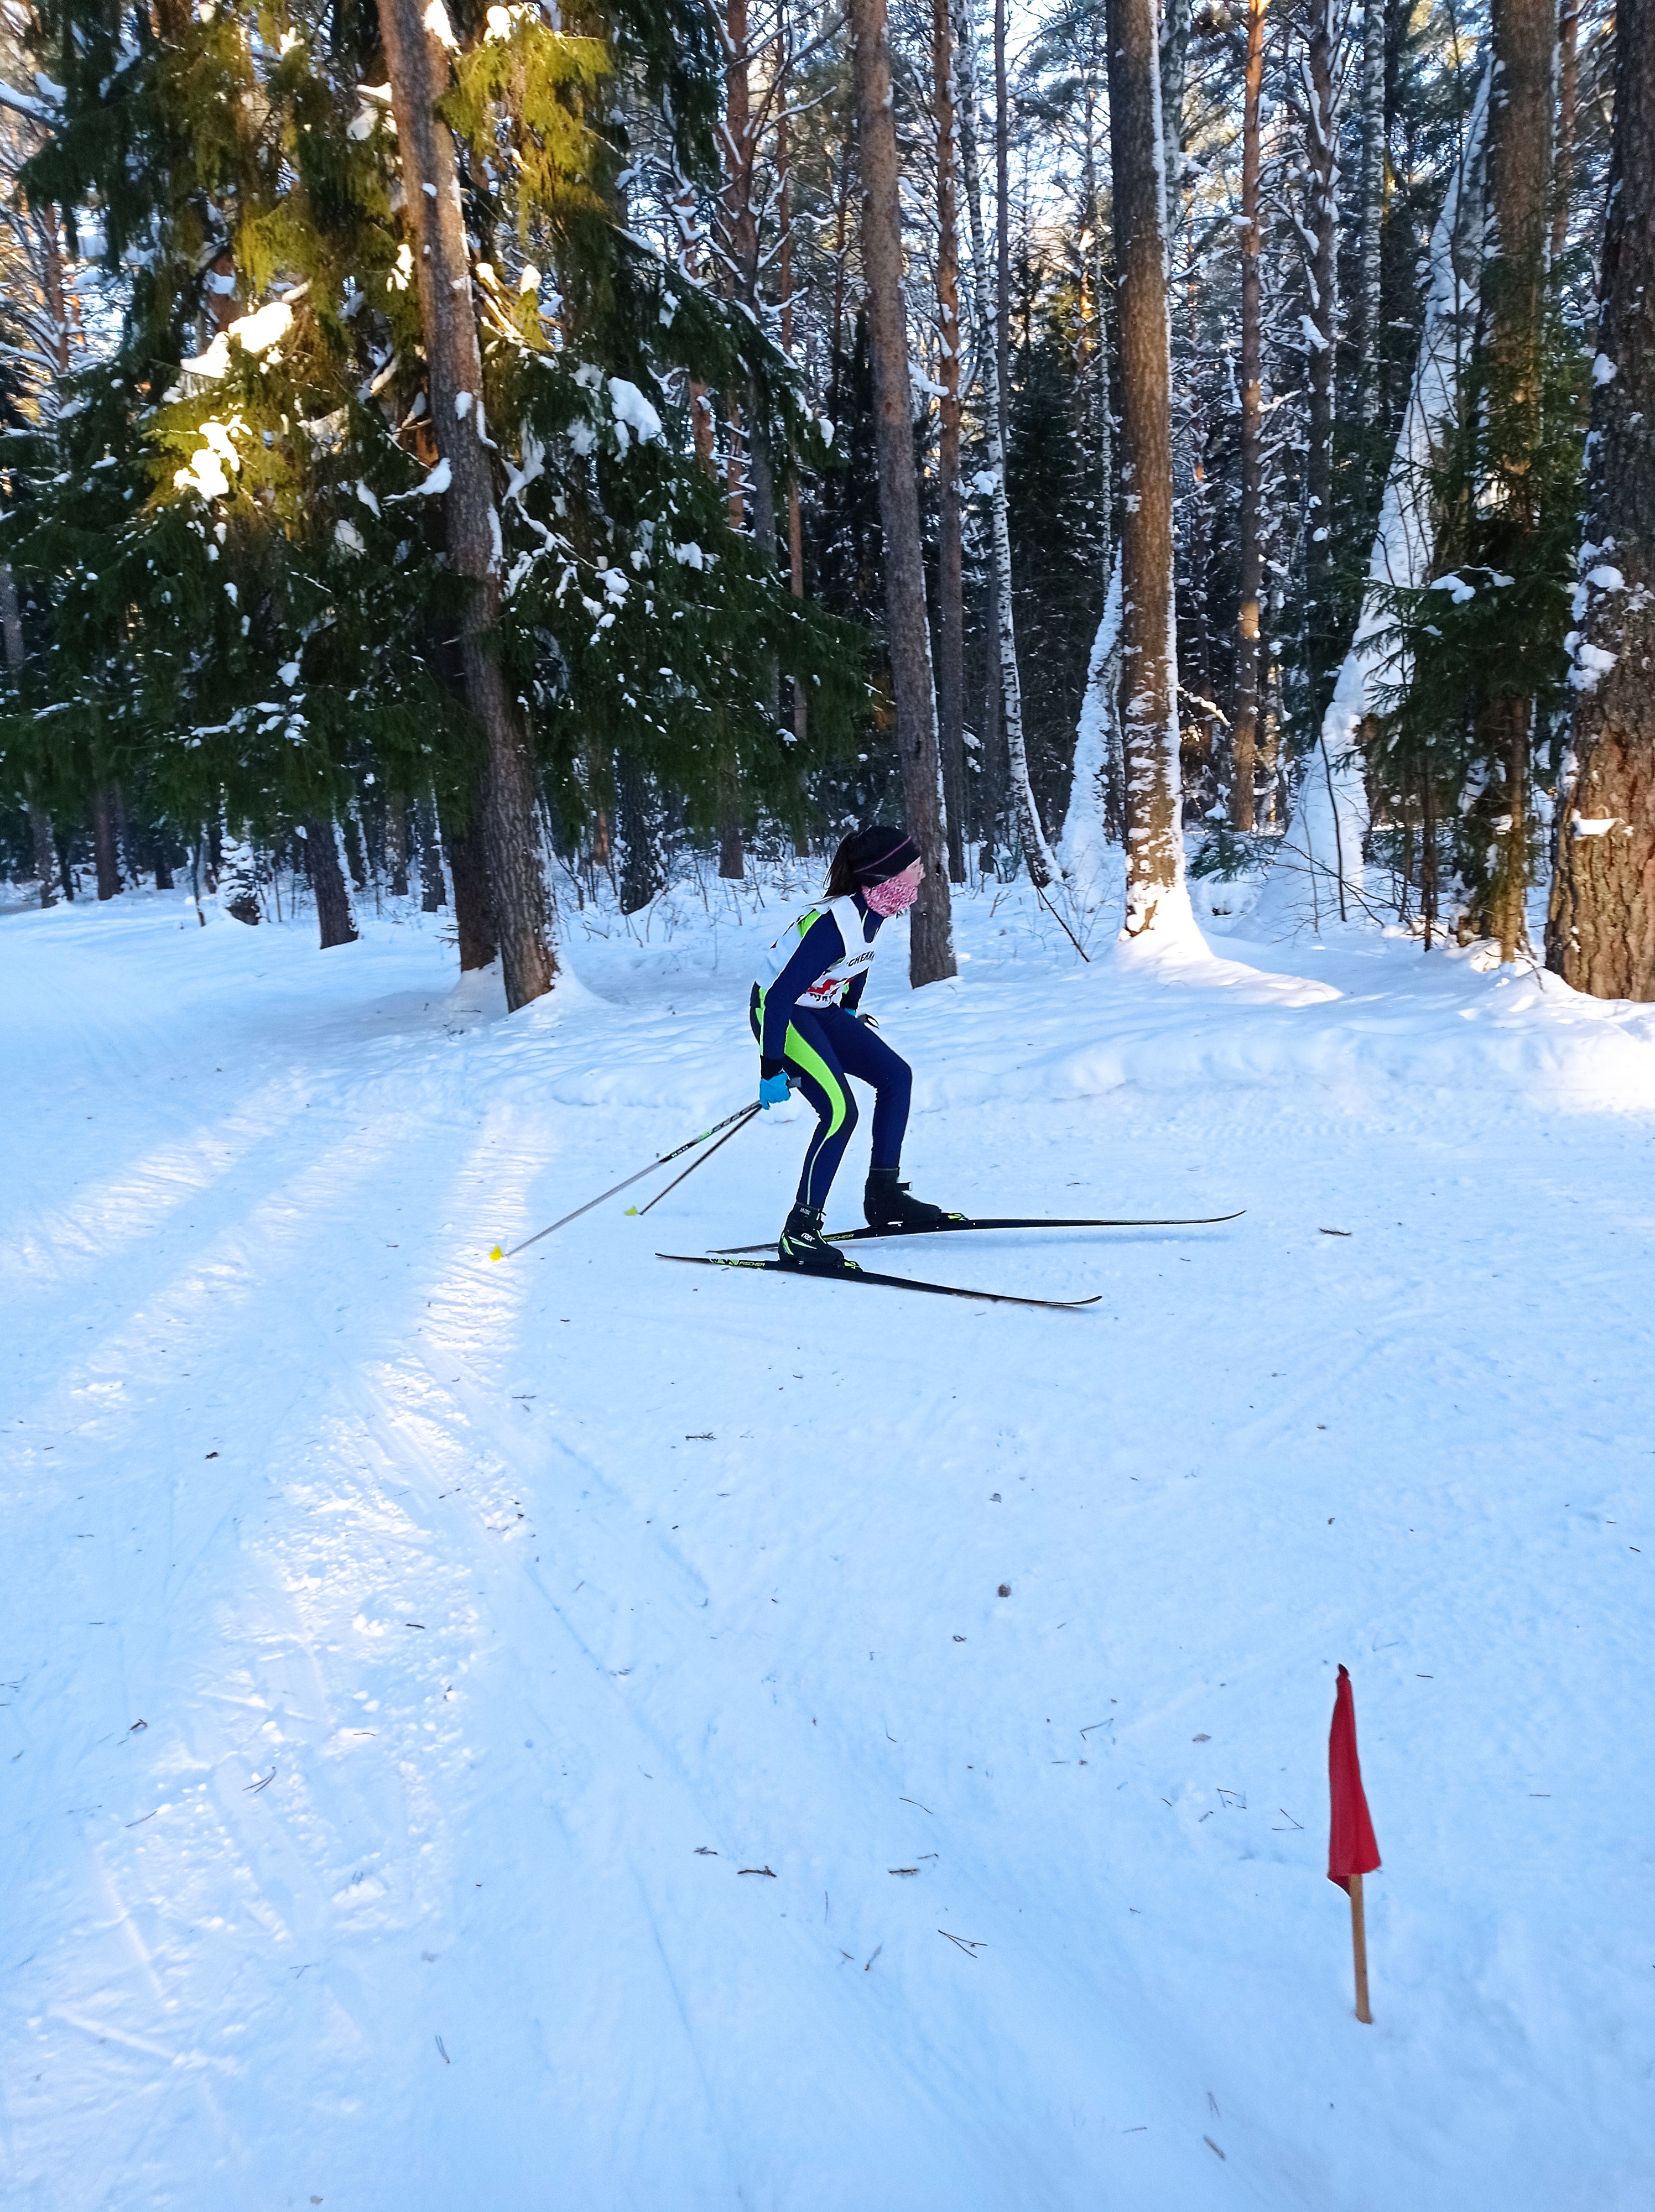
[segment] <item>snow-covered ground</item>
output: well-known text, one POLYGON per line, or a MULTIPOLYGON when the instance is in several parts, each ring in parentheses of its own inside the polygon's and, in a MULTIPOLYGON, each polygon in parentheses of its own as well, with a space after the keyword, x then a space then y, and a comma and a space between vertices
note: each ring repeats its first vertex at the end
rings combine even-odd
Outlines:
MULTIPOLYGON (((1225 1228, 885 1246, 890 1270, 1104 1303, 1056 1315, 660 1265, 653 1255, 772 1234, 785 1208, 806 1127, 771 1112, 642 1221, 619 1200, 505 1265, 486 1259, 751 1094, 746 981, 786 900, 759 911, 675 893, 638 939, 611 918, 568 922, 572 981, 510 1021, 416 915, 319 955, 307 927, 251 929, 155 896, 0 919, 0 1032, 6 1036, 0 1689, 1 2201, 9 2207, 642 2212, 1196 2212, 1236 2203, 1331 2212, 1640 2212, 1655 2196, 1655 1811, 1649 1724, 1655 1018, 1377 937, 1317 939, 1259 906, 1202 960, 1080 959, 1020 891, 961 902, 962 980, 910 998, 899 945, 874 980, 887 1036, 920 1071, 906 1167, 919 1194, 984 1212, 1245 1215, 1225 1228), (1336 1663, 1349 1664, 1383 1869, 1367 1883, 1375 2025, 1354 2021, 1346 1901, 1326 1881, 1326 1735, 1336 1663)), ((854 1218, 860 1143, 832 1211, 854 1218)))

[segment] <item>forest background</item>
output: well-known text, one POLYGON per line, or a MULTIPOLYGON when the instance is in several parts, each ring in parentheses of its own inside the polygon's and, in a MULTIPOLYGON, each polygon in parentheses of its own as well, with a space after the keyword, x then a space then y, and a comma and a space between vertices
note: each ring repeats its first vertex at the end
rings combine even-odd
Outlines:
POLYGON ((621 0, 609 9, 446 0, 254 6, 231 0, 4 0, 0 296, 0 870, 45 902, 184 877, 252 926, 311 902, 324 947, 350 939, 362 897, 452 907, 461 967, 501 963, 513 1007, 553 987, 558 900, 646 908, 692 852, 739 878, 756 854, 820 852, 855 822, 906 814, 933 866, 911 940, 916 983, 953 971, 949 886, 1021 873, 1070 921, 1122 878, 1129 937, 1182 928, 1196 875, 1301 870, 1320 911, 1531 957, 1542 892, 1547 963, 1597 995, 1655 998, 1655 32, 1647 0, 1080 0, 982 16, 973 2, 621 0))

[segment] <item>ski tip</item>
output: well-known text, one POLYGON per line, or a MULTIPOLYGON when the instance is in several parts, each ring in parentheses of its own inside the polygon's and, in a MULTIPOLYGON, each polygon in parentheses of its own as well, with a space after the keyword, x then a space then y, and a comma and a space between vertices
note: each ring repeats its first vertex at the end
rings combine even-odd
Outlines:
POLYGON ((497 1244, 490 1251, 489 1257, 491 1261, 497 1261, 502 1260, 504 1256, 501 1247, 497 1244))
POLYGON ((625 1213, 628 1218, 636 1217, 638 1210, 635 1204, 625 1210, 625 1213))

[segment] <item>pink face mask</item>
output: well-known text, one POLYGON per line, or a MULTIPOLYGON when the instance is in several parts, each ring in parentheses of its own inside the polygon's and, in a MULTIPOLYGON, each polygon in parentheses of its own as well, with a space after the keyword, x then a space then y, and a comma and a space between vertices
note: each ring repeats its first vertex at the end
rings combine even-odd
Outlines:
POLYGON ((904 874, 879 884, 863 887, 862 895, 868 908, 884 919, 894 918, 914 904, 919 887, 904 874))

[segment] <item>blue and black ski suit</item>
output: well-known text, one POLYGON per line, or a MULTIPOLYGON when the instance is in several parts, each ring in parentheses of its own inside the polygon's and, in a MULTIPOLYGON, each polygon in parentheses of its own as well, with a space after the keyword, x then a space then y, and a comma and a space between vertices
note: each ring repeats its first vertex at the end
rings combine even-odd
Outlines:
POLYGON ((751 1002, 751 1022, 761 1054, 761 1074, 769 1077, 785 1069, 814 1108, 818 1121, 806 1155, 796 1202, 812 1211, 821 1211, 859 1116, 847 1077, 867 1082, 875 1091, 871 1166, 875 1170, 897 1169, 911 1099, 911 1069, 858 1014, 882 920, 854 895, 814 906, 788 926, 771 949, 770 980, 754 984, 751 1002))

